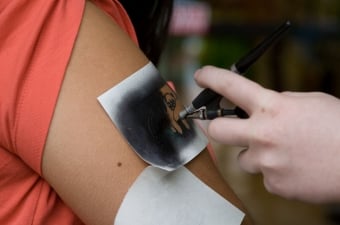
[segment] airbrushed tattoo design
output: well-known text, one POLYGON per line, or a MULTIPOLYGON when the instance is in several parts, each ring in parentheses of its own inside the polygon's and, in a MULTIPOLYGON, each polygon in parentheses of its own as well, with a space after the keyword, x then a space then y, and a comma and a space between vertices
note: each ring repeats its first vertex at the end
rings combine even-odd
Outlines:
POLYGON ((153 65, 150 63, 145 66, 97 98, 116 126, 135 151, 143 160, 156 167, 167 170, 173 170, 182 166, 188 162, 201 152, 207 144, 207 138, 192 120, 183 120, 179 119, 179 112, 183 110, 183 106, 176 94, 167 84, 153 65))

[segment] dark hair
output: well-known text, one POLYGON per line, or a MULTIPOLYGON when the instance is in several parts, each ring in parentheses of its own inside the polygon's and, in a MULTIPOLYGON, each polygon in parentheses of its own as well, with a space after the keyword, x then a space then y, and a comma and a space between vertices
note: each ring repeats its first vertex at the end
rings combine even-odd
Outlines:
POLYGON ((120 0, 121 4, 123 5, 129 16, 133 24, 136 31, 139 43, 141 49, 151 62, 158 65, 158 63, 168 35, 168 30, 169 24, 171 17, 173 5, 173 0, 120 0))

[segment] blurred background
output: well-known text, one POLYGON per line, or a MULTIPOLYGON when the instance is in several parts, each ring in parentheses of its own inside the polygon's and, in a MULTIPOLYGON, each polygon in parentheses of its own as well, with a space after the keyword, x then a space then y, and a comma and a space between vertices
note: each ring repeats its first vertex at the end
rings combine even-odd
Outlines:
MULTIPOLYGON (((193 80, 193 74, 196 69, 207 64, 228 68, 238 59, 277 27, 287 20, 291 21, 292 27, 281 40, 262 56, 254 66, 247 72, 246 76, 266 87, 279 91, 322 91, 340 97, 340 36, 340 0, 259 0, 255 1, 237 0, 209 0, 201 1, 177 0, 175 4, 171 26, 171 33, 164 53, 161 58, 160 69, 164 78, 173 81, 176 85, 177 91, 186 105, 202 90, 196 86, 193 80)), ((247 207, 256 224, 261 225, 333 225, 340 224, 340 204, 322 205, 316 205, 282 199, 265 191, 261 175, 248 175, 239 169, 236 158, 240 149, 225 146, 212 142, 216 153, 220 170, 227 181, 247 207)))

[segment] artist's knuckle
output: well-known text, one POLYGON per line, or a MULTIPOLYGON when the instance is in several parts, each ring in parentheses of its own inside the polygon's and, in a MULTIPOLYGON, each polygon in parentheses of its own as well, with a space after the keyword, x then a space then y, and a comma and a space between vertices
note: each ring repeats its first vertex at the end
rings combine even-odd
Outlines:
POLYGON ((245 157, 239 157, 238 159, 240 167, 243 171, 245 171, 249 173, 255 173, 255 166, 252 164, 254 163, 247 158, 245 157))
POLYGON ((269 193, 281 196, 282 198, 293 200, 298 198, 299 194, 294 187, 296 185, 290 180, 288 180, 279 176, 268 176, 264 175, 263 183, 264 183, 265 188, 269 193))
POLYGON ((265 113, 267 115, 271 115, 269 116, 274 117, 279 114, 281 101, 279 98, 278 94, 270 90, 266 90, 265 88, 265 90, 260 93, 259 93, 258 97, 259 101, 258 100, 259 104, 258 107, 261 113, 265 113))
POLYGON ((267 150, 263 150, 261 156, 260 158, 259 156, 259 163, 262 171, 270 171, 275 170, 276 164, 275 166, 275 161, 277 161, 273 158, 273 154, 271 154, 271 152, 267 150))
POLYGON ((271 178, 264 178, 264 185, 267 191, 270 193, 278 195, 282 195, 281 196, 285 194, 285 192, 281 183, 279 179, 273 178, 269 177, 271 178))
POLYGON ((263 181, 265 188, 269 193, 276 194, 277 189, 275 187, 273 184, 269 179, 265 177, 263 180, 263 181))
POLYGON ((266 127, 259 127, 261 128, 257 129, 253 135, 252 142, 257 146, 263 148, 263 147, 268 148, 273 147, 275 143, 275 137, 273 133, 266 127))

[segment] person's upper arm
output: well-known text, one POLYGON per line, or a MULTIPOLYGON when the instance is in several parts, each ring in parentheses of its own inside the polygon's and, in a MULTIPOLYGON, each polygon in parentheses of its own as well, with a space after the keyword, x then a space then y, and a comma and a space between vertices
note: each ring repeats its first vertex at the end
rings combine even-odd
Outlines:
MULTIPOLYGON (((148 63, 148 60, 126 34, 106 14, 87 1, 85 12, 76 43, 65 76, 51 124, 43 156, 42 172, 44 177, 73 211, 87 224, 112 224, 117 211, 128 189, 143 169, 147 166, 133 151, 111 121, 98 102, 97 97, 148 63)), ((226 184, 218 173, 207 152, 205 151, 188 165, 189 169, 216 191, 238 206, 240 206, 240 202, 226 184)))

